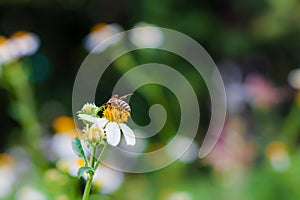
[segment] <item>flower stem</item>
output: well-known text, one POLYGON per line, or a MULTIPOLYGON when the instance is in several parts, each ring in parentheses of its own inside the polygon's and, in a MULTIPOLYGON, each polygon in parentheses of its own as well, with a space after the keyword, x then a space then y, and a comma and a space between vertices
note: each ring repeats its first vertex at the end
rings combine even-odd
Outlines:
POLYGON ((95 169, 96 170, 100 164, 103 157, 109 145, 107 142, 106 142, 103 148, 97 161, 96 162, 94 170, 95 169))
POLYGON ((3 69, 3 78, 5 82, 7 90, 15 97, 11 104, 11 107, 13 111, 13 117, 19 122, 24 133, 25 144, 31 158, 35 165, 42 169, 47 169, 47 163, 43 154, 43 150, 41 140, 41 132, 40 125, 38 119, 34 96, 34 92, 29 79, 30 73, 29 66, 27 66, 26 62, 18 61, 17 61, 6 64, 3 69))
MULTIPOLYGON (((88 173, 87 180, 85 187, 84 192, 82 199, 83 200, 87 200, 89 199, 90 189, 91 191, 92 182, 94 174, 92 173, 88 173)), ((96 150, 96 146, 92 145, 91 160, 89 164, 90 164, 90 167, 94 169, 95 155, 96 150)))
MULTIPOLYGON (((109 146, 106 142, 100 154, 98 159, 96 161, 95 158, 96 150, 96 146, 92 146, 92 151, 91 156, 90 167, 94 169, 96 172, 96 170, 99 166, 107 148, 109 146)), ((91 191, 92 182, 94 174, 92 173, 88 173, 88 176, 83 195, 82 200, 87 200, 89 199, 90 189, 91 191)))
POLYGON ((88 174, 88 178, 86 183, 84 193, 82 199, 83 200, 88 200, 89 198, 89 196, 92 184, 93 176, 92 174, 88 174))
POLYGON ((91 168, 94 168, 95 159, 96 147, 97 146, 92 146, 92 151, 90 165, 91 168))

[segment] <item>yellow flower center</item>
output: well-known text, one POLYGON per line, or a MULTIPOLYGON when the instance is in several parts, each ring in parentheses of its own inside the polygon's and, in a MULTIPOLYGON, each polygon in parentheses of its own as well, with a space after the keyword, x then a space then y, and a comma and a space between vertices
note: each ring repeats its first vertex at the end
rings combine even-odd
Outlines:
POLYGON ((281 161, 286 157, 288 156, 288 152, 287 148, 285 144, 279 141, 276 141, 269 144, 268 145, 266 149, 266 154, 269 159, 275 161, 281 161))
POLYGON ((105 27, 108 26, 104 23, 100 23, 98 24, 97 24, 91 28, 91 32, 95 32, 99 31, 105 27))
POLYGON ((78 158, 76 161, 78 162, 76 163, 77 165, 82 167, 83 165, 84 167, 84 163, 85 164, 83 159, 82 158, 78 158))
POLYGON ((0 45, 6 44, 7 43, 7 39, 3 36, 0 35, 0 45))
POLYGON ((64 133, 69 132, 76 129, 76 128, 73 118, 66 116, 61 116, 57 118, 56 118, 53 123, 52 125, 55 132, 58 133, 64 133))
POLYGON ((103 107, 104 109, 103 114, 106 119, 111 122, 116 122, 120 123, 127 122, 129 117, 130 117, 130 112, 129 112, 123 108, 119 106, 107 105, 103 107))
POLYGON ((8 154, 2 153, 0 153, 0 168, 3 166, 13 166, 14 162, 15 161, 13 157, 8 154))
POLYGON ((30 34, 26 31, 17 31, 19 32, 15 32, 12 36, 12 38, 20 38, 24 36, 30 34))

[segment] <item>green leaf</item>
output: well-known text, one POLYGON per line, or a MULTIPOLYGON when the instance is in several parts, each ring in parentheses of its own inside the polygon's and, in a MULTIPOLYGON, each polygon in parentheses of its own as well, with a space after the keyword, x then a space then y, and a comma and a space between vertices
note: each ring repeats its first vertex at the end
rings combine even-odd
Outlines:
POLYGON ((88 166, 84 166, 80 168, 79 169, 77 173, 77 178, 79 179, 86 171, 86 173, 90 173, 90 172, 94 173, 94 169, 88 166))
POLYGON ((77 137, 73 139, 72 142, 72 148, 74 152, 75 152, 77 156, 83 158, 86 166, 87 164, 87 160, 83 149, 79 138, 77 137))

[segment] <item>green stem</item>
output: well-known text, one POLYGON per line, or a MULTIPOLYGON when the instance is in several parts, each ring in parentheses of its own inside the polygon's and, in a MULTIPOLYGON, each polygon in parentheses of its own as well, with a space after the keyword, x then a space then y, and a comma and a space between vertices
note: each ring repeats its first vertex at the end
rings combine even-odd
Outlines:
POLYGON ((86 184, 84 192, 82 199, 83 200, 88 200, 89 198, 89 196, 92 184, 93 176, 92 174, 88 174, 88 178, 86 184))
MULTIPOLYGON (((91 167, 95 170, 97 169, 103 157, 108 146, 109 146, 108 143, 105 143, 105 144, 96 163, 95 162, 95 158, 96 148, 97 147, 93 146, 91 157, 90 167, 91 167)), ((89 199, 90 189, 91 191, 92 182, 94 174, 90 173, 89 172, 84 192, 82 199, 83 200, 87 200, 89 199)))
POLYGON ((35 102, 33 89, 31 85, 29 80, 30 72, 25 62, 20 61, 16 61, 8 64, 3 68, 3 77, 5 80, 6 86, 9 92, 14 95, 15 99, 12 102, 11 107, 13 110, 13 115, 20 124, 23 130, 24 134, 25 143, 28 151, 35 165, 46 169, 47 165, 41 144, 41 132, 39 123, 37 113, 35 102))
POLYGON ((96 160, 95 169, 94 167, 95 171, 99 166, 104 155, 109 145, 107 142, 106 142, 103 148, 97 161, 96 160))
MULTIPOLYGON (((90 189, 91 191, 92 182, 94 174, 93 173, 89 173, 87 174, 88 176, 87 181, 85 186, 84 193, 82 199, 83 200, 87 200, 89 199, 90 189)), ((93 145, 92 147, 91 158, 90 163, 90 167, 94 169, 95 156, 96 150, 96 146, 93 145)))
POLYGON ((94 146, 92 146, 92 151, 90 165, 91 168, 94 168, 95 159, 96 147, 94 146))

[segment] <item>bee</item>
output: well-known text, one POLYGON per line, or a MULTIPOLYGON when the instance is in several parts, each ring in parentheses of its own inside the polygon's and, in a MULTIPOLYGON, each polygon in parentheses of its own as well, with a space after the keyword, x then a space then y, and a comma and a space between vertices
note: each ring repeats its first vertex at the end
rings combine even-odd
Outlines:
POLYGON ((120 109, 123 109, 129 112, 130 114, 131 110, 131 109, 128 103, 125 101, 126 97, 133 95, 132 92, 131 94, 127 94, 123 96, 119 97, 118 96, 120 95, 116 94, 114 95, 108 100, 107 104, 109 104, 115 106, 120 109))

